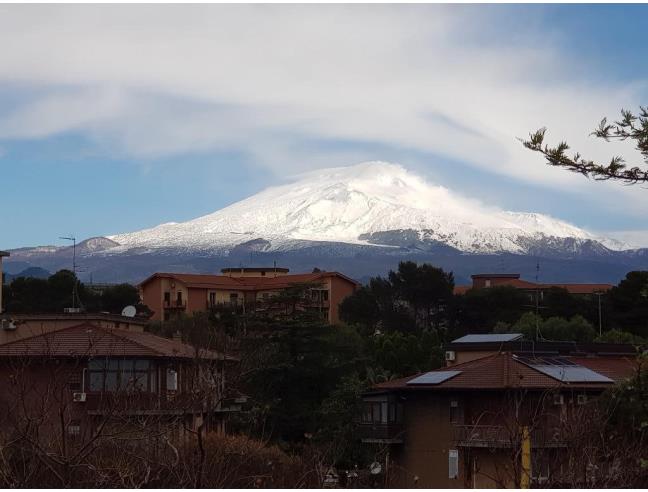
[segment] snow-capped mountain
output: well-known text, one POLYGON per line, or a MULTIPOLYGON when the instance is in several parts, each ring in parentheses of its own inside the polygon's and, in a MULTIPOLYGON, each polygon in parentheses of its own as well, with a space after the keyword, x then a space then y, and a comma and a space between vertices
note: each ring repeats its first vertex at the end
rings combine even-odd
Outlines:
POLYGON ((441 186, 434 185, 399 165, 383 162, 367 162, 353 166, 320 170, 300 175, 284 185, 272 187, 211 214, 181 223, 166 223, 153 228, 130 233, 107 236, 109 249, 118 250, 168 248, 201 251, 227 250, 243 243, 263 239, 257 246, 265 251, 293 249, 314 242, 326 242, 362 245, 394 245, 380 240, 381 234, 390 231, 407 231, 408 241, 415 233, 419 240, 446 245, 462 252, 488 254, 504 252, 526 254, 540 247, 578 249, 584 244, 606 250, 621 250, 629 248, 621 242, 597 236, 573 225, 541 214, 504 211, 456 194, 441 186))

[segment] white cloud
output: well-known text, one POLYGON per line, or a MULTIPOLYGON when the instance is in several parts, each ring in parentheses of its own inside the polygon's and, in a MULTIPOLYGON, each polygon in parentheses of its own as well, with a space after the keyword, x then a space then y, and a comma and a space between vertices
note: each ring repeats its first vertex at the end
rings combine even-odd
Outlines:
MULTIPOLYGON (((299 143, 301 138, 370 142, 445 155, 493 172, 554 187, 594 190, 583 178, 542 165, 540 158, 524 149, 515 138, 546 124, 551 130, 550 139, 565 138, 588 157, 608 159, 616 147, 633 154, 627 145, 602 144, 586 135, 603 115, 616 115, 621 107, 637 107, 642 81, 612 86, 595 85, 576 75, 584 62, 563 56, 552 32, 503 24, 494 38, 491 13, 484 7, 428 5, 391 6, 199 5, 6 5, 0 6, 0 45, 12 48, 0 50, 0 84, 38 87, 38 96, 0 117, 0 138, 37 138, 69 131, 81 132, 119 152, 145 157, 212 149, 243 150, 278 174, 340 163, 341 158, 366 158, 356 151, 329 151, 313 157, 299 143), (515 35, 508 40, 506 29, 515 29, 515 35)), ((628 195, 646 204, 645 193, 596 183, 616 197, 628 195)))

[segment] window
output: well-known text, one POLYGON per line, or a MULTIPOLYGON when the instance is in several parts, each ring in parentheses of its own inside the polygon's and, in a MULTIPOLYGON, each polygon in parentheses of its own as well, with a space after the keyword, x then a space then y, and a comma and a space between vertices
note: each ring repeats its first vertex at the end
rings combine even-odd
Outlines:
POLYGON ((491 287, 491 280, 487 279, 486 281, 485 279, 485 287, 491 287))
POLYGON ((210 292, 209 295, 209 302, 210 306, 214 306, 216 303, 216 293, 214 292, 210 292))
POLYGON ((402 404, 392 401, 365 401, 363 407, 362 422, 365 423, 381 424, 400 423, 402 420, 402 404))
POLYGON ((448 464, 448 475, 450 479, 456 479, 458 476, 458 461, 459 459, 458 450, 449 450, 448 459, 449 459, 448 464))
POLYGON ((67 432, 69 436, 75 437, 79 436, 81 432, 81 428, 80 421, 78 420, 71 420, 67 427, 67 432))
POLYGON ((74 392, 78 392, 82 391, 81 384, 81 379, 80 374, 76 373, 72 374, 71 373, 68 383, 68 387, 70 391, 74 392))
POLYGON ((459 416, 460 412, 459 403, 457 400, 451 400, 450 403, 450 422, 453 423, 459 423, 459 416))
POLYGON ((164 292, 164 303, 168 305, 169 303, 170 305, 170 292, 164 292))
POLYGON ((149 391, 154 392, 157 390, 156 369, 152 363, 146 359, 125 359, 107 358, 105 359, 94 359, 89 361, 88 368, 88 381, 89 391, 93 392, 142 391, 149 391))
POLYGON ((183 298, 182 297, 182 291, 178 291, 177 294, 177 305, 180 306, 182 305, 183 298))
POLYGON ((323 290, 322 293, 322 297, 321 297, 323 301, 328 301, 329 297, 329 293, 328 290, 323 290))
POLYGON ((230 293, 230 303, 235 304, 237 304, 238 300, 238 293, 230 293))
POLYGON ((170 391, 177 391, 178 387, 178 376, 177 372, 173 369, 167 369, 166 389, 170 391))

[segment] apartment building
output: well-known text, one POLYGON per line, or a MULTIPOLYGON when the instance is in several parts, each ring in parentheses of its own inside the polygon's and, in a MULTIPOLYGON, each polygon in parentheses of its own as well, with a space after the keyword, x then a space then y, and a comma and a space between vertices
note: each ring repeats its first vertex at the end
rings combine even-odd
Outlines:
POLYGON ((140 293, 143 303, 153 311, 152 320, 167 320, 180 313, 188 314, 203 311, 220 306, 237 306, 244 309, 258 311, 272 308, 272 298, 297 286, 308 286, 307 295, 298 302, 298 309, 321 313, 322 318, 333 324, 339 323, 339 305, 345 298, 353 293, 359 285, 356 281, 338 272, 318 272, 299 274, 290 274, 287 268, 228 268, 222 270, 222 275, 167 273, 156 273, 139 284, 140 293))
POLYGON ((538 343, 524 341, 516 334, 470 335, 454 341, 447 346, 447 366, 440 369, 376 385, 363 396, 364 412, 359 427, 363 442, 387 453, 386 466, 399 486, 429 488, 484 488, 521 487, 526 477, 528 485, 540 486, 566 473, 568 465, 561 455, 574 439, 572 423, 585 418, 589 403, 607 389, 633 375, 636 368, 636 352, 633 346, 614 344, 538 343), (526 447, 528 463, 521 462, 526 447))
POLYGON ((180 342, 139 331, 107 328, 88 321, 53 331, 24 338, 0 345, 0 366, 4 375, 0 382, 0 429, 15 436, 29 429, 44 440, 50 435, 60 437, 61 425, 65 424, 65 433, 70 441, 80 445, 100 431, 110 434, 107 426, 118 427, 119 432, 124 433, 132 428, 143 429, 150 428, 152 433, 179 432, 185 429, 208 431, 223 431, 226 413, 239 409, 241 403, 229 398, 225 378, 227 366, 236 364, 236 359, 217 352, 197 348, 180 342))
POLYGON ((611 289, 614 285, 603 283, 543 283, 533 282, 521 279, 518 273, 482 273, 471 275, 472 285, 463 285, 455 287, 455 294, 463 294, 472 289, 482 289, 491 287, 508 286, 530 293, 543 292, 551 288, 561 288, 567 290, 570 294, 584 296, 594 295, 600 293, 604 293, 611 289))

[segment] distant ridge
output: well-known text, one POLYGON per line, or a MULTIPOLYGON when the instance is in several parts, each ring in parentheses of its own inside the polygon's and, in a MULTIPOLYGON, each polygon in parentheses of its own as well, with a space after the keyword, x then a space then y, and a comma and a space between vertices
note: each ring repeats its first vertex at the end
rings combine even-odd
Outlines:
MULTIPOLYGON (((399 165, 385 162, 367 162, 351 166, 319 170, 299 175, 286 184, 272 187, 210 214, 180 223, 167 223, 148 229, 127 233, 87 239, 77 245, 77 255, 84 267, 84 275, 92 274, 95 281, 138 281, 156 271, 210 273, 227 266, 265 266, 274 262, 298 271, 310 271, 315 266, 341 271, 360 279, 385 272, 405 258, 431 262, 464 276, 484 270, 506 269, 531 274, 539 260, 544 265, 543 274, 554 275, 544 280, 558 282, 617 282, 628 270, 648 267, 648 250, 631 248, 623 242, 594 234, 561 220, 537 213, 505 211, 462 196, 426 180, 399 165)), ((6 265, 17 263, 24 267, 37 266, 53 271, 71 264, 71 247, 45 247, 13 249, 6 265)))

